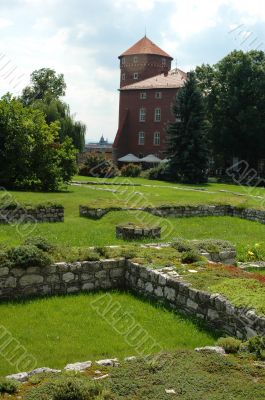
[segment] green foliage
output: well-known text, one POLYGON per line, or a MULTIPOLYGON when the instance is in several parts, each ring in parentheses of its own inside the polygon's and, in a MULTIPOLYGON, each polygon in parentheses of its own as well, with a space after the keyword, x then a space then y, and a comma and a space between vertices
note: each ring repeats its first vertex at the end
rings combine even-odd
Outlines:
POLYGON ((201 252, 216 253, 227 250, 233 248, 233 246, 230 242, 225 240, 209 239, 206 239, 202 240, 197 240, 193 242, 194 246, 201 252))
MULTIPOLYGON (((225 161, 231 159, 235 155, 249 164, 249 169, 253 167, 257 169, 258 160, 263 158, 265 147, 264 139, 265 121, 263 117, 265 110, 265 55, 263 51, 254 50, 247 52, 235 50, 229 54, 216 64, 212 66, 204 65, 196 69, 196 74, 201 88, 204 92, 207 104, 208 113, 208 117, 211 123, 211 137, 217 166, 225 167, 225 161)), ((249 184, 250 179, 250 175, 244 172, 246 165, 244 163, 242 172, 249 184)))
POLYGON ((181 255, 181 262, 185 264, 190 264, 195 263, 201 261, 205 260, 204 259, 199 253, 196 249, 192 249, 192 250, 182 252, 181 255))
POLYGON ((265 337, 263 336, 255 336, 251 338, 250 338, 247 343, 248 350, 252 353, 254 353, 258 359, 264 359, 265 361, 265 337))
POLYGON ((29 237, 24 241, 24 245, 36 246, 39 249, 45 252, 52 252, 54 248, 54 245, 45 238, 40 236, 32 236, 34 237, 29 237))
POLYGON ((207 182, 207 175, 209 154, 208 141, 208 127, 203 96, 198 86, 194 72, 190 72, 184 87, 179 90, 176 102, 173 108, 173 113, 176 118, 176 122, 169 124, 167 132, 168 134, 168 150, 169 162, 168 166, 169 174, 172 180, 187 183, 191 183, 195 184, 207 182))
POLYGON ((85 162, 83 166, 81 166, 79 171, 80 175, 102 178, 109 178, 114 177, 118 175, 118 170, 116 166, 109 160, 105 159, 101 156, 97 156, 99 155, 92 153, 87 156, 87 157, 85 162))
POLYGON ((155 167, 148 170, 145 173, 148 179, 153 180, 169 180, 168 165, 167 163, 161 163, 155 167))
POLYGON ((193 244, 190 243, 192 242, 182 239, 176 239, 178 240, 174 240, 174 242, 170 245, 174 248, 179 252, 181 253, 183 252, 187 252, 195 250, 195 248, 193 244))
POLYGON ((44 267, 48 265, 52 264, 53 260, 52 257, 37 247, 33 245, 22 245, 8 250, 7 255, 8 259, 13 267, 21 267, 25 268, 31 266, 35 266, 44 267))
POLYGON ((227 337, 223 338, 219 338, 217 342, 217 345, 221 347, 225 350, 226 353, 237 353, 239 350, 242 343, 241 341, 233 337, 227 337))
POLYGON ((140 176, 141 172, 141 166, 140 166, 136 164, 126 164, 128 165, 124 165, 121 169, 121 176, 130 177, 136 177, 140 176))
POLYGON ((69 138, 60 144, 58 136, 59 128, 58 122, 54 122, 49 125, 46 122, 42 112, 30 107, 24 107, 21 102, 11 97, 10 95, 6 95, 0 101, 0 184, 5 187, 12 188, 52 191, 59 189, 62 185, 69 181, 76 171, 76 153, 69 138))
POLYGON ((17 392, 20 386, 20 385, 17 381, 9 379, 4 378, 0 378, 0 394, 3 393, 5 393, 12 394, 17 392))

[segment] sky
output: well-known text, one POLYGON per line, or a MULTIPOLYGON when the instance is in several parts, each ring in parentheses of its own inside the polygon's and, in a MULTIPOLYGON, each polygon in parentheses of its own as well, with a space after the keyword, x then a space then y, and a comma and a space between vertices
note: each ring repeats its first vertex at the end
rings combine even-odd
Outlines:
POLYGON ((98 141, 102 134, 111 142, 114 138, 117 130, 119 98, 119 67, 118 56, 144 36, 145 30, 149 38, 174 58, 172 66, 188 71, 203 63, 214 64, 234 49, 249 50, 256 49, 265 50, 265 0, 96 0, 0 0, 0 97, 8 91, 18 96, 24 87, 30 83, 30 75, 32 71, 42 68, 51 68, 64 75, 67 86, 65 101, 70 104, 72 114, 87 125, 86 142, 98 141))

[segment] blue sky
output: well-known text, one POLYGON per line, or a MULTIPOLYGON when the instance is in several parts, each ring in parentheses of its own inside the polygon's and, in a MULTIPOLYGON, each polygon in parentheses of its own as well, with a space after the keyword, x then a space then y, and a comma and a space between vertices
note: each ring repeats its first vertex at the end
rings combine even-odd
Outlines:
POLYGON ((67 85, 66 101, 70 104, 72 113, 87 125, 87 141, 97 140, 102 135, 113 141, 117 129, 119 96, 117 90, 119 83, 119 72, 118 55, 131 46, 143 36, 146 28, 148 37, 174 57, 173 67, 177 66, 187 71, 203 63, 215 63, 235 48, 246 50, 257 48, 265 50, 265 4, 263 0, 185 0, 99 0, 95 1, 75 0, 0 0, 0 33, 1 37, 0 54, 0 95, 8 91, 17 95, 29 82, 31 72, 42 67, 48 67, 64 74, 67 85))

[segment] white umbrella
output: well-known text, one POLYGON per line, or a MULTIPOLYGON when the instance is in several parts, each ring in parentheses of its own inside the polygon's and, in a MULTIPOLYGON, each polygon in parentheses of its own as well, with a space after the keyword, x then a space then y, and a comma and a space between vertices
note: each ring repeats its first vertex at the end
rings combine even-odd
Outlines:
POLYGON ((129 163, 140 162, 141 160, 139 158, 132 154, 127 154, 127 155, 122 157, 117 160, 120 162, 124 162, 129 163))
POLYGON ((161 163, 159 162, 163 161, 154 155, 151 154, 139 160, 142 162, 151 163, 161 163))

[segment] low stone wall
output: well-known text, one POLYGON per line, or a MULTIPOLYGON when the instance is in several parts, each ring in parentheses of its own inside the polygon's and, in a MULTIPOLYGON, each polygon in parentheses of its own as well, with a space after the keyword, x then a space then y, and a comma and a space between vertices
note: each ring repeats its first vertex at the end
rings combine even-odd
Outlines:
POLYGON ((135 210, 148 212, 154 215, 161 217, 193 217, 216 216, 227 216, 236 217, 253 221, 256 221, 265 224, 265 211, 252 209, 248 209, 240 208, 228 205, 209 205, 187 206, 166 206, 153 207, 131 208, 114 207, 102 208, 93 208, 80 205, 80 216, 90 218, 99 219, 103 216, 112 211, 135 210))
POLYGON ((183 313, 183 314, 201 319, 208 325, 229 335, 235 336, 241 339, 250 337, 256 335, 265 335, 265 317, 261 317, 257 316, 254 310, 249 310, 236 307, 219 294, 212 294, 192 288, 190 284, 183 282, 177 273, 171 268, 165 268, 161 270, 151 270, 130 261, 128 260, 126 274, 126 286, 138 294, 167 304, 173 309, 183 313))
POLYGON ((26 269, 18 268, 0 268, 0 300, 7 300, 25 298, 32 296, 57 295, 75 293, 87 291, 114 289, 128 289, 138 294, 166 304, 173 309, 186 315, 202 319, 206 324, 227 334, 243 338, 248 338, 255 335, 265 335, 265 317, 258 317, 254 310, 236 307, 223 297, 218 294, 212 294, 192 288, 190 284, 184 282, 174 269, 169 267, 158 270, 151 270, 125 259, 106 260, 86 262, 64 263, 57 263, 46 268, 30 267, 26 269))
POLYGON ((141 227, 136 226, 133 224, 129 224, 127 225, 120 225, 116 226, 116 237, 118 238, 129 239, 154 238, 160 238, 161 236, 161 227, 141 227))
POLYGON ((46 267, 11 268, 5 267, 0 269, 0 300, 23 298, 31 296, 56 295, 103 289, 115 289, 124 287, 125 269, 125 259, 113 260, 90 261, 70 263, 59 263, 46 267))
POLYGON ((19 222, 20 223, 26 223, 57 222, 64 222, 64 208, 57 206, 44 206, 42 207, 30 208, 26 207, 6 208, 0 208, 0 224, 7 224, 19 222))

